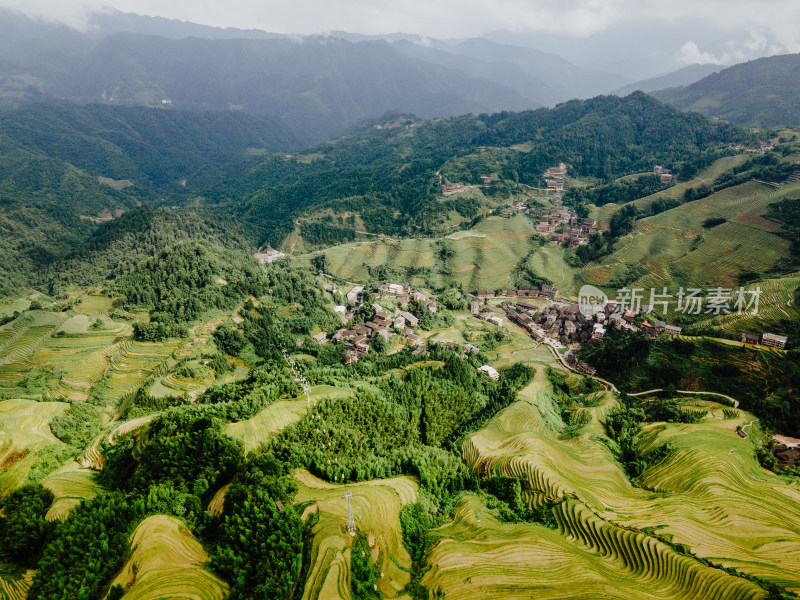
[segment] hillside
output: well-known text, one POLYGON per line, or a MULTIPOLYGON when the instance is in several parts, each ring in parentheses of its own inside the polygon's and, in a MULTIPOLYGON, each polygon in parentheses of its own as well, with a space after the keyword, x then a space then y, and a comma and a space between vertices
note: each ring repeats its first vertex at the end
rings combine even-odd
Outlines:
MULTIPOLYGON (((441 305, 435 319, 417 327, 430 355, 417 357, 398 332, 390 334, 390 346, 372 350, 354 364, 342 364, 341 344, 314 345, 307 340, 318 325, 329 334, 342 323, 314 317, 337 302, 321 281, 296 264, 281 263, 258 273, 272 288, 253 300, 203 314, 189 323, 188 335, 157 342, 132 341, 131 333, 148 315, 122 311, 116 298, 82 293, 68 313, 30 311, 0 328, 0 389, 7 400, 0 400, 0 591, 33 600, 87 589, 95 597, 150 599, 168 594, 198 597, 356 597, 366 589, 386 597, 474 597, 476 591, 502 600, 530 596, 558 599, 570 596, 651 599, 655 588, 660 598, 787 599, 800 583, 800 539, 795 475, 770 473, 757 419, 765 414, 761 393, 738 390, 748 403, 739 408, 695 398, 615 395, 587 377, 564 371, 549 350, 508 321, 500 329, 459 308, 445 308, 445 294, 429 293, 441 305), (498 380, 480 373, 481 364, 497 368, 498 380), (352 506, 354 532, 348 533, 348 504, 352 506), (478 346, 478 354, 461 352, 467 342, 478 346)), ((129 281, 140 290, 157 291, 161 277, 195 278, 184 262, 198 246, 190 244, 141 269, 129 281)), ((738 362, 740 352, 715 343, 661 340, 651 344, 653 366, 665 350, 683 352, 681 366, 697 354, 683 347, 697 345, 701 369, 714 371, 704 358, 710 348, 738 362)), ((793 383, 792 356, 749 349, 770 388, 793 383)), ((209 249, 212 272, 229 256, 209 249)), ((383 295, 377 302, 394 313, 397 299, 383 295)))
POLYGON ((612 93, 621 96, 627 95, 637 90, 649 93, 674 87, 690 85, 706 77, 723 69, 725 66, 714 64, 693 64, 663 75, 632 83, 613 91, 612 93))
POLYGON ((757 59, 722 70, 686 87, 666 89, 651 93, 657 98, 685 110, 697 111, 718 118, 745 125, 757 127, 767 127, 783 125, 792 127, 800 125, 800 105, 797 100, 800 93, 800 53, 757 59))
POLYGON ((682 177, 690 177, 710 160, 719 149, 737 140, 750 139, 751 133, 725 123, 715 123, 698 114, 682 113, 641 93, 622 98, 604 95, 587 101, 572 101, 552 109, 460 117, 415 123, 411 118, 390 114, 380 121, 400 126, 378 130, 369 127, 290 157, 272 156, 258 163, 188 180, 188 191, 216 200, 255 228, 274 247, 284 242, 301 216, 318 224, 304 237, 312 245, 353 239, 359 230, 372 234, 401 235, 452 232, 457 223, 448 222, 447 214, 455 210, 460 215, 456 220, 467 222, 478 214, 463 195, 444 202, 438 185, 446 181, 479 184, 481 175, 492 175, 496 182, 488 193, 504 197, 521 185, 543 185, 543 172, 561 161, 569 163, 574 176, 608 180, 633 172, 650 171, 654 164, 668 165, 682 177), (445 169, 454 160, 460 161, 460 168, 445 169))
POLYGON ((62 104, 58 105, 34 104, 0 113, 0 132, 2 148, 19 148, 29 152, 63 160, 96 176, 120 180, 131 180, 142 186, 171 187, 173 191, 179 190, 180 180, 212 165, 243 161, 252 153, 270 153, 296 149, 300 143, 293 133, 278 119, 264 116, 256 117, 240 112, 193 112, 181 110, 162 110, 140 107, 62 104))

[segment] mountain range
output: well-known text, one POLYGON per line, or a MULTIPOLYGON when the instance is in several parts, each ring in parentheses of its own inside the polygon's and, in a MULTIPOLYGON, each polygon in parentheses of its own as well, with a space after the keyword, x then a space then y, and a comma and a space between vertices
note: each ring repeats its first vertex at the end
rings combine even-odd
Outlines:
POLYGON ((534 40, 505 32, 481 38, 441 40, 403 34, 368 36, 337 31, 315 36, 278 35, 258 30, 225 29, 155 17, 146 17, 107 9, 91 16, 84 31, 40 21, 0 8, 0 107, 15 107, 29 102, 131 105, 162 108, 166 110, 240 112, 273 119, 274 126, 283 129, 276 147, 298 147, 337 137, 356 124, 392 110, 425 118, 525 110, 603 94, 625 95, 638 89, 652 94, 683 109, 696 110, 739 123, 768 125, 780 122, 793 124, 796 101, 796 57, 770 57, 728 69, 716 64, 692 65, 670 72, 669 48, 654 44, 657 59, 648 68, 617 65, 627 75, 579 66, 551 50, 569 51, 586 65, 590 39, 568 45, 546 34, 534 40), (633 82, 630 74, 651 72, 661 64, 663 74, 633 82), (551 51, 530 47, 535 43, 551 51))
POLYGON ((736 65, 708 76, 690 85, 662 90, 654 93, 656 97, 681 109, 701 112, 710 116, 756 127, 766 127, 779 125, 792 126, 800 125, 800 53, 762 58, 736 65))

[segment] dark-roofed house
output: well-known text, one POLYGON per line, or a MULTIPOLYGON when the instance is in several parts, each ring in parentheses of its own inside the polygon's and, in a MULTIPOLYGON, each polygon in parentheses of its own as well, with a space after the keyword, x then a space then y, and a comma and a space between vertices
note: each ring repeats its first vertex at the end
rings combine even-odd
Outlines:
POLYGON ((743 343, 747 343, 756 345, 759 344, 759 338, 758 334, 746 332, 743 332, 741 340, 743 343))

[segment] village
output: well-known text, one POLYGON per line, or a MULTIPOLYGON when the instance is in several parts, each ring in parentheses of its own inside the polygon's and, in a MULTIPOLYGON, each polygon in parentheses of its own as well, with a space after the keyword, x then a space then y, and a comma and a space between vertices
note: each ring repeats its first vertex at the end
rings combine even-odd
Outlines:
MULTIPOLYGON (((453 350, 456 345, 452 340, 434 337, 424 341, 421 335, 415 331, 419 324, 419 318, 409 310, 413 303, 432 314, 437 312, 437 304, 421 292, 414 290, 407 284, 387 283, 380 286, 375 292, 370 306, 373 316, 363 322, 353 322, 369 293, 364 286, 356 285, 346 295, 349 306, 339 305, 334 308, 345 326, 335 331, 329 340, 325 331, 311 337, 311 344, 324 345, 330 341, 334 343, 345 343, 345 364, 354 364, 377 347, 390 348, 390 340, 398 336, 402 338, 401 346, 415 346, 414 354, 418 356, 428 355, 428 344, 437 344, 453 350), (384 341, 376 343, 379 338, 384 341), (382 304, 377 302, 383 298, 382 304)), ((490 365, 482 365, 479 370, 494 379, 499 379, 499 373, 490 365)), ((477 354, 480 350, 475 346, 466 342, 460 349, 464 354, 477 354)), ((484 318, 495 325, 501 326, 503 321, 491 313, 494 318, 484 318)))

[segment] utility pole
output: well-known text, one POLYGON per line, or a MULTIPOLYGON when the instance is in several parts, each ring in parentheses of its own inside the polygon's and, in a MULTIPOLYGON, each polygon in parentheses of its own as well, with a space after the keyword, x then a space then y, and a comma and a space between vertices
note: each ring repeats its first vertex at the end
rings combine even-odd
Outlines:
POLYGON ((302 383, 303 390, 305 393, 307 402, 307 406, 310 406, 310 387, 307 382, 307 380, 305 376, 301 376, 300 379, 301 385, 302 383))
POLYGON ((357 530, 354 517, 352 510, 351 500, 353 497, 352 491, 347 491, 342 497, 347 500, 348 508, 348 516, 346 528, 347 532, 352 536, 355 536, 357 530))

